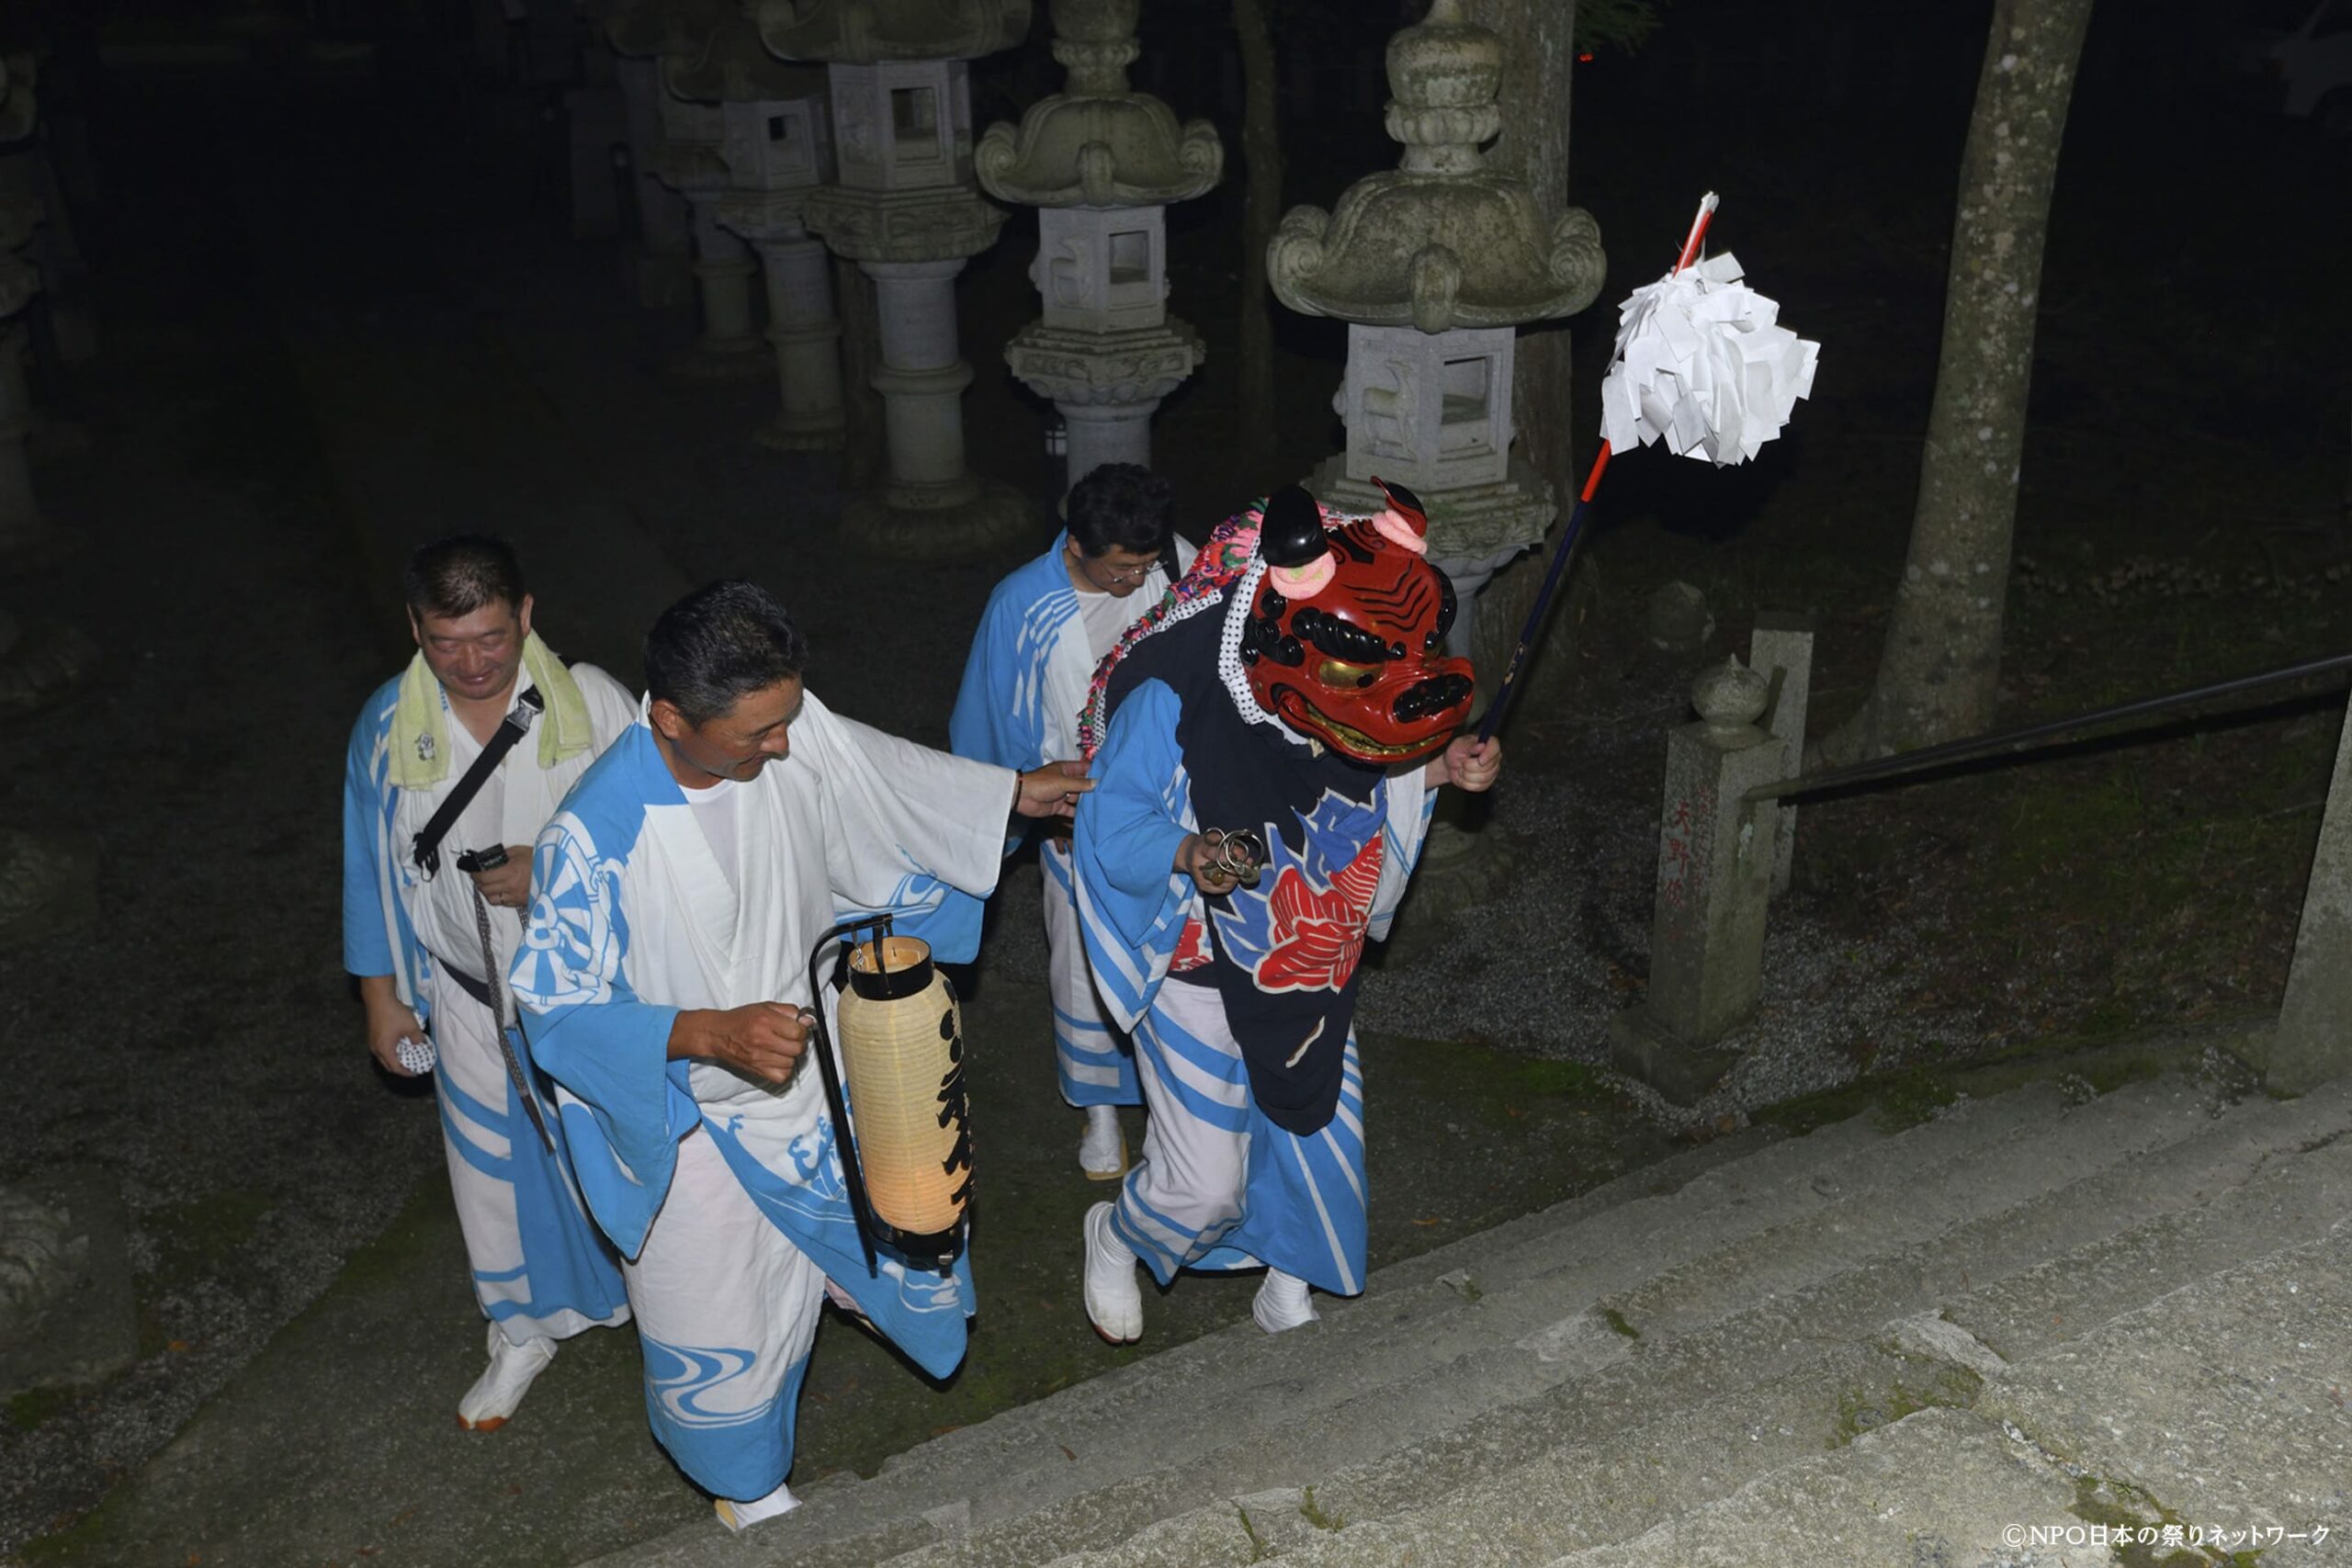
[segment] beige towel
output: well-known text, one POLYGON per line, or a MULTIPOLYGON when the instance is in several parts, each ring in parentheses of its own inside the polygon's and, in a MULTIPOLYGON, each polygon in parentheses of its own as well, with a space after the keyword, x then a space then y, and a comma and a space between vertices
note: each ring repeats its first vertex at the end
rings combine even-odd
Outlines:
MULTIPOLYGON (((389 762, 390 784, 404 790, 429 790, 449 776, 451 750, 447 731, 447 709, 441 686, 420 649, 402 676, 395 703, 389 762)), ((545 706, 536 724, 540 768, 591 749, 594 743, 591 721, 583 695, 570 671, 534 632, 527 636, 523 653, 521 684, 537 689, 545 706)))

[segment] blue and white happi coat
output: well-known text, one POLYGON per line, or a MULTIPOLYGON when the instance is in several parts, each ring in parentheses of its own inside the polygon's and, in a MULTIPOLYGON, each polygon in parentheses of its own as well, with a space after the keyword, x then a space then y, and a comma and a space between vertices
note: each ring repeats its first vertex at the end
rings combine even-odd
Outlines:
MULTIPOLYGON (((1361 801, 1327 795, 1286 820, 1212 822, 1229 829, 1258 826, 1273 857, 1258 886, 1206 900, 1190 877, 1171 870, 1178 846, 1201 825, 1183 736, 1183 704, 1169 683, 1148 677, 1119 695, 1094 764, 1095 789, 1079 803, 1074 846, 1080 914, 1100 990, 1116 1021, 1133 1030, 1150 1114, 1144 1158, 1124 1180, 1112 1226, 1165 1285, 1180 1269, 1230 1269, 1267 1264, 1333 1293, 1355 1294, 1366 1277, 1366 1201, 1363 1079, 1351 1025, 1329 1062, 1334 1093, 1329 1118, 1302 1131, 1276 1124, 1254 1090, 1248 1055, 1266 1044, 1237 1037, 1234 1011, 1215 974, 1223 965, 1272 993, 1351 995, 1363 939, 1384 939, 1423 841, 1433 800, 1419 768, 1366 782, 1361 801), (1314 907, 1352 890, 1365 921, 1334 939, 1314 907)), ((1214 645, 1178 627, 1140 646, 1164 655, 1214 645)), ((1229 699, 1204 666, 1204 679, 1187 682, 1195 704, 1229 699)), ((1298 743, 1259 731, 1270 748, 1298 743)))
MULTIPOLYGON (((478 977, 485 968, 469 877, 452 863, 459 851, 533 842, 569 788, 633 718, 635 703, 619 682, 590 664, 570 669, 588 711, 593 747, 543 765, 539 746, 529 740, 512 749, 449 829, 443 841, 439 873, 427 879, 412 862, 411 843, 480 754, 481 745, 444 710, 441 738, 393 734, 400 679, 389 682, 369 697, 347 749, 344 812, 343 950, 345 969, 357 976, 392 976, 397 993, 424 1024, 435 1047, 435 1088, 447 1162, 478 1303, 511 1341, 567 1337, 589 1326, 625 1320, 628 1313, 616 1258, 582 1208, 560 1134, 550 1155, 513 1086, 490 1010, 453 979, 453 970, 478 977), (391 784, 391 748, 439 745, 452 751, 438 784, 406 790, 391 784)), ((489 910, 495 964, 510 963, 521 935, 513 910, 489 910)), ((548 1126, 556 1126, 552 1097, 544 1080, 526 1074, 548 1126)), ((517 1058, 528 1062, 519 1034, 509 1034, 517 1058)))
POLYGON ((979 901, 994 888, 1016 781, 1006 771, 913 745, 832 714, 812 694, 790 726, 791 751, 735 789, 732 865, 725 867, 642 721, 624 735, 575 789, 537 845, 533 919, 511 977, 535 1057, 553 1079, 590 1209, 621 1252, 644 1350, 648 1412, 655 1435, 694 1481, 723 1498, 757 1499, 783 1483, 791 1462, 796 1400, 827 1278, 924 1371, 944 1377, 961 1359, 975 1297, 962 1260, 950 1275, 907 1266, 885 1253, 869 1268, 846 1194, 835 1129, 813 1067, 778 1089, 709 1062, 668 1059, 671 1027, 682 1009, 729 1009, 763 1000, 813 1006, 807 970, 812 947, 845 915, 889 910, 943 962, 968 961, 978 942, 979 901))
MULTIPOLYGON (((1114 601, 1104 594, 1091 616, 1069 578, 1066 532, 1046 552, 1001 580, 990 596, 969 654, 950 724, 951 747, 957 754, 1026 772, 1054 761, 1080 758, 1076 727, 1096 665, 1118 634, 1159 602, 1170 581, 1156 564, 1132 595, 1114 601)), ((1068 842, 1049 834, 1040 850, 1057 1078, 1064 1100, 1075 1107, 1140 1104, 1133 1048, 1100 1004, 1079 932, 1068 842)), ((1190 563, 1194 547, 1178 540, 1178 570, 1190 563)))

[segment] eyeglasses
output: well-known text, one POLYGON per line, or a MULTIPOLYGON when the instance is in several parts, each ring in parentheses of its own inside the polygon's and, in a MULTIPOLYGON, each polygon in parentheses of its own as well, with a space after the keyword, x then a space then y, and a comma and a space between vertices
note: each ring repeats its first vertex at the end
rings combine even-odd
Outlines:
POLYGON ((1141 583, 1148 574, 1151 567, 1148 564, 1130 569, 1121 570, 1102 566, 1099 567, 1102 579, 1112 584, 1141 583))

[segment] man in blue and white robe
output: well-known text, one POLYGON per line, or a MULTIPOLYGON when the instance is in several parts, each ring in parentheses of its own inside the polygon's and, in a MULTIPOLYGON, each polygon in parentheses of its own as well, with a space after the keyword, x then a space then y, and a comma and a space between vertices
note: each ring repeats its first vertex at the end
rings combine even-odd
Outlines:
MULTIPOLYGON (((1157 604, 1193 558, 1194 547, 1172 532, 1173 492, 1166 480, 1136 465, 1106 463, 1081 478, 1068 496, 1069 528, 1046 552, 1001 581, 991 595, 970 651, 949 728, 956 753, 1021 770, 1080 754, 1075 726, 1097 665, 1135 622, 1157 604)), ((1115 1107, 1141 1104, 1131 1043, 1102 1012, 1078 931, 1068 838, 1048 833, 1040 852, 1057 1079, 1065 1102, 1087 1112, 1079 1161, 1089 1179, 1116 1180, 1128 1166, 1115 1107)))
POLYGON ((811 1007, 834 1004, 810 993, 810 953, 843 914, 888 910, 944 962, 968 960, 978 941, 979 901, 994 888, 1011 814, 1060 810, 1083 782, 1049 768, 1027 775, 913 745, 833 714, 799 682, 807 649, 777 604, 753 584, 721 581, 667 610, 647 639, 648 698, 641 716, 575 788, 537 845, 532 923, 512 976, 535 1057, 554 1080, 588 1204, 618 1249, 644 1352, 648 1415, 656 1437, 735 1530, 788 1510, 796 1404, 822 1302, 830 1292, 936 1378, 960 1361, 974 1299, 963 1260, 945 1274, 878 1250, 872 1266, 858 1234, 820 1081, 802 1066, 811 1007))
MULTIPOLYGON (((429 1037, 445 1153, 477 1301, 488 1319, 489 1368, 459 1401, 459 1423, 475 1431, 503 1426, 563 1337, 628 1316, 615 1258, 582 1211, 560 1143, 550 1151, 528 1113, 507 1064, 527 1062, 517 1035, 503 1049, 484 979, 501 977, 519 945, 531 845, 566 792, 634 716, 635 702, 615 679, 588 663, 565 667, 530 629, 531 601, 511 551, 498 540, 461 536, 420 549, 408 573, 412 629, 420 649, 405 671, 369 697, 347 749, 344 819, 344 957, 366 1000, 368 1045, 389 1073, 413 1077, 429 1037), (527 690, 545 708, 448 828, 429 868, 417 863, 413 845, 483 750, 482 746, 527 690), (475 874, 455 864, 462 851, 511 848, 508 865, 475 874)), ((523 1077, 550 1131, 556 1115, 545 1084, 523 1077)))

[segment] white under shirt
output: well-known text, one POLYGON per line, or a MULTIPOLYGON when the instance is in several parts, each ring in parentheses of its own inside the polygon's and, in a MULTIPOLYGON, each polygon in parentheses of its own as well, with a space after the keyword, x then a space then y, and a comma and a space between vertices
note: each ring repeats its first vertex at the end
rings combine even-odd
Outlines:
POLYGON ((682 790, 685 797, 695 808, 695 820, 731 888, 740 896, 738 863, 738 811, 740 807, 738 781, 721 778, 707 788, 682 790))

